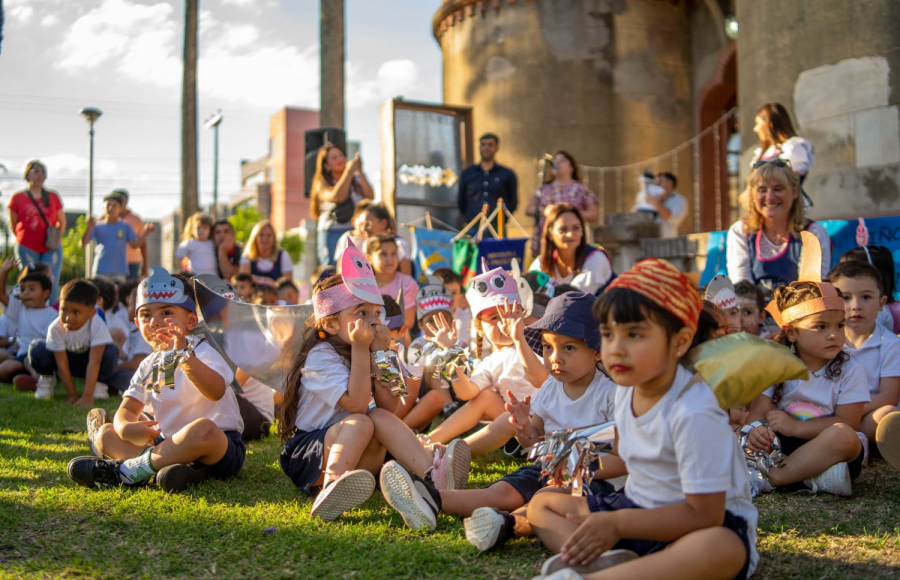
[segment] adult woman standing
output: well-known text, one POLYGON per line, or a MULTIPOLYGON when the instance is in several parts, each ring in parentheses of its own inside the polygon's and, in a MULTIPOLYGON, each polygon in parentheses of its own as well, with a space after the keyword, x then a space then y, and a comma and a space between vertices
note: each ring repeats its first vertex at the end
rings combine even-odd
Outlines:
POLYGON ((254 227, 247 242, 244 246, 239 265, 239 272, 252 275, 257 284, 274 285, 276 280, 283 279, 293 279, 293 263, 288 253, 284 249, 280 248, 274 228, 269 220, 261 220, 254 227))
POLYGON ((63 252, 61 240, 65 227, 65 216, 61 200, 57 192, 44 188, 47 172, 43 162, 32 160, 26 166, 24 176, 29 185, 26 189, 14 194, 9 203, 9 223, 16 236, 16 255, 21 264, 44 262, 49 264, 54 278, 50 301, 56 302, 58 295, 63 252), (51 229, 59 230, 54 233, 51 229))
POLYGON ((310 207, 310 213, 313 218, 317 218, 317 250, 319 265, 331 265, 340 236, 351 229, 356 204, 365 199, 373 199, 374 195, 372 188, 362 170, 362 162, 358 154, 348 163, 342 151, 335 145, 327 143, 319 149, 316 161, 316 170, 313 178, 310 207))
POLYGON ((596 195, 581 182, 580 168, 574 158, 567 151, 559 150, 554 154, 549 172, 545 170, 544 183, 534 194, 526 210, 526 214, 536 218, 536 225, 532 238, 532 255, 536 256, 540 252, 541 240, 547 212, 550 206, 559 203, 566 203, 572 205, 580 211, 584 221, 591 223, 598 218, 598 203, 596 195))
MULTIPOLYGON (((760 145, 755 151, 751 163, 751 167, 755 167, 758 163, 778 159, 788 162, 793 170, 799 177, 799 182, 801 186, 815 162, 815 157, 812 146, 809 141, 797 135, 789 114, 783 105, 774 102, 763 105, 757 112, 753 129, 754 133, 758 136, 760 145)), ((807 206, 814 205, 801 187, 801 192, 807 206)))
POLYGON ((745 200, 744 216, 732 225, 728 232, 726 256, 728 277, 735 283, 746 279, 769 291, 780 285, 788 284, 798 279, 800 258, 802 247, 800 231, 808 231, 817 237, 822 248, 822 277, 826 276, 831 264, 831 240, 826 230, 819 224, 806 218, 800 194, 799 177, 784 161, 777 159, 760 163, 747 177, 747 188, 741 197, 745 200))
POLYGON ((590 246, 586 243, 584 220, 578 209, 566 202, 550 206, 547 212, 542 239, 540 254, 529 267, 530 271, 541 271, 550 276, 556 284, 569 284, 586 293, 595 293, 603 288, 611 281, 613 274, 608 254, 602 248, 590 246))

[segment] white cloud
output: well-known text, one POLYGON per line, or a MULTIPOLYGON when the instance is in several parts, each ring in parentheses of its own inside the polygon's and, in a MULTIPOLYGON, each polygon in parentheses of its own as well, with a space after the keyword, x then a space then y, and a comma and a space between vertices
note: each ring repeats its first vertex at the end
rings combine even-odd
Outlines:
POLYGON ((362 80, 361 67, 349 62, 347 66, 347 108, 360 108, 374 103, 378 103, 397 96, 411 93, 415 88, 418 77, 418 67, 412 60, 391 60, 381 64, 376 73, 375 79, 362 80))
POLYGON ((54 14, 49 14, 41 20, 40 25, 44 27, 51 27, 59 23, 59 18, 54 14))
POLYGON ((29 24, 34 12, 33 6, 26 4, 24 0, 8 0, 5 5, 5 15, 9 20, 10 22, 25 25, 29 24))

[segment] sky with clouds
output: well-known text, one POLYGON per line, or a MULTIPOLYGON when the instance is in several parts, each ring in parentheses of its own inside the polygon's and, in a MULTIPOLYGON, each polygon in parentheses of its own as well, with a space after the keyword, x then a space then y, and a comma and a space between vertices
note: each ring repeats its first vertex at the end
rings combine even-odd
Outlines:
MULTIPOLYGON (((47 186, 61 192, 67 209, 84 210, 87 206, 88 125, 77 111, 91 105, 104 111, 95 126, 94 212, 98 213, 102 196, 116 186, 130 190, 133 209, 146 217, 158 218, 170 213, 180 201, 180 101, 184 1, 176 0, 2 0, 7 14, 0 63, 0 165, 0 189, 4 206, 12 194, 23 187, 22 171, 28 159, 39 158, 49 166, 47 186)), ((286 105, 318 109, 319 93, 318 0, 201 0, 199 25, 198 114, 200 123, 220 108, 225 118, 220 128, 219 197, 224 200, 240 188, 240 159, 256 159, 267 152, 269 116, 286 105)), ((441 102, 441 52, 431 32, 431 19, 442 0, 345 0, 347 35, 347 127, 349 139, 360 141, 364 162, 373 184, 380 166, 378 111, 381 103, 400 94, 410 100, 441 102)), ((213 179, 213 131, 199 129, 200 204, 211 204, 213 179)))

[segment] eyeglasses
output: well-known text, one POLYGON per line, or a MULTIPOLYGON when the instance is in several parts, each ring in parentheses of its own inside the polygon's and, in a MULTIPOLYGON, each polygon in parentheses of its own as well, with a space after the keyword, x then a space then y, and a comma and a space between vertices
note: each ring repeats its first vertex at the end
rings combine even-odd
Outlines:
POLYGON ((757 169, 767 164, 771 164, 777 167, 782 168, 787 167, 792 169, 790 161, 778 158, 771 160, 762 160, 757 162, 753 164, 752 169, 757 169))

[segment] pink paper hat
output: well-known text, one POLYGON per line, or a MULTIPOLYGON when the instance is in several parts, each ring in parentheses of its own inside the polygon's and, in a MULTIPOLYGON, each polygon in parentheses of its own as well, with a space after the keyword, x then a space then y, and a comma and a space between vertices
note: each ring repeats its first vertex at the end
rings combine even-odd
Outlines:
POLYGON ((344 283, 319 292, 312 296, 316 321, 325 317, 355 306, 365 303, 385 305, 374 276, 373 269, 365 257, 347 237, 347 245, 341 256, 341 275, 344 283))
MULTIPOLYGON (((472 316, 476 317, 483 311, 503 304, 507 302, 511 304, 517 301, 521 304, 516 281, 502 268, 499 267, 474 277, 466 294, 470 307, 472 316)), ((486 269, 486 263, 482 259, 482 270, 486 269)))
POLYGON ((417 319, 421 321, 425 316, 433 312, 442 311, 448 313, 452 313, 452 297, 450 293, 439 278, 428 274, 426 277, 427 283, 418 290, 416 297, 416 311, 417 319))
POLYGON ((705 299, 715 304, 718 309, 723 310, 727 310, 737 306, 737 298, 733 284, 727 276, 721 274, 714 277, 710 282, 707 287, 705 295, 705 299))

